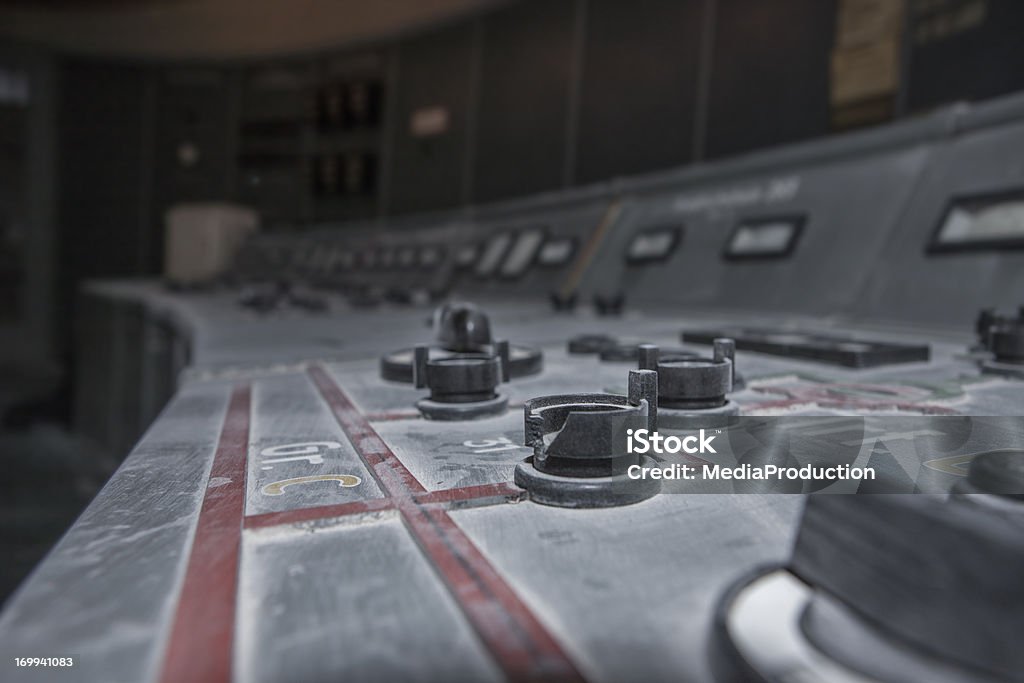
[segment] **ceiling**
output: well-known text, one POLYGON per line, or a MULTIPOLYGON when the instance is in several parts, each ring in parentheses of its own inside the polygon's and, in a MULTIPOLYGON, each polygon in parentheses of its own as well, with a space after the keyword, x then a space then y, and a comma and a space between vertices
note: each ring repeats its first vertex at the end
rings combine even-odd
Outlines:
POLYGON ((441 23, 498 4, 499 0, 0 0, 0 36, 72 53, 152 59, 241 58, 301 52, 361 42, 399 34, 432 24, 441 23))

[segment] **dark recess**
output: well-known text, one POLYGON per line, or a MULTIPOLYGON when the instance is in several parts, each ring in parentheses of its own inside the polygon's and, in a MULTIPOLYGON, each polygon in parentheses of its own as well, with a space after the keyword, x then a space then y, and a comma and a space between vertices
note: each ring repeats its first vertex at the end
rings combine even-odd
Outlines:
POLYGON ((477 146, 475 155, 474 200, 483 202, 561 187, 566 147, 568 105, 573 47, 574 0, 550 0, 512 5, 487 16, 483 22, 483 32, 477 146))
POLYGON ((705 2, 699 0, 641 0, 627 3, 616 0, 594 0, 588 4, 587 36, 582 75, 576 181, 582 183, 679 165, 693 160, 694 114, 697 105, 698 65, 705 2))
POLYGON ((829 131, 829 66, 836 25, 836 0, 718 0, 705 157, 715 158, 824 135, 829 131))
POLYGON ((393 154, 390 164, 390 212, 397 213, 423 211, 455 206, 462 203, 466 148, 468 141, 468 118, 475 23, 466 23, 413 38, 399 46, 399 74, 392 134, 393 154), (415 137, 410 130, 410 118, 415 111, 428 107, 440 107, 447 110, 449 122, 447 131, 426 137, 415 137))

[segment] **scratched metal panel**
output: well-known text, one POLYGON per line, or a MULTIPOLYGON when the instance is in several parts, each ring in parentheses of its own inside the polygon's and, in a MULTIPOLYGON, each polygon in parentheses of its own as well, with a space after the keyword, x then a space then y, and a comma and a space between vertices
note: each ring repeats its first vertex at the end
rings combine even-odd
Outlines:
POLYGON ((247 486, 246 515, 336 504, 382 497, 382 493, 307 375, 303 373, 263 378, 253 384, 253 420, 251 428, 247 486))
POLYGON ((523 419, 521 409, 513 409, 500 417, 464 422, 446 423, 419 419, 376 423, 373 427, 428 491, 495 483, 511 482, 514 466, 533 452, 523 446, 523 419))
POLYGON ((349 681, 499 681, 503 678, 416 545, 392 512, 350 524, 314 525, 246 533, 244 540, 240 584, 235 653, 236 680, 259 682, 344 680, 349 681))
MULTIPOLYGON (((152 679, 159 665, 197 515, 206 490, 206 482, 225 412, 230 384, 196 384, 182 390, 77 522, 7 604, 0 618, 0 650, 6 663, 14 656, 77 656, 76 669, 61 672, 60 679, 132 683, 152 679)), ((34 675, 25 680, 42 680, 34 675)))
POLYGON ((783 561, 788 556, 803 499, 793 496, 699 496, 665 495, 625 508, 581 511, 520 504, 456 511, 452 516, 568 651, 587 678, 594 681, 708 681, 706 641, 717 597, 735 579, 758 564, 783 561))

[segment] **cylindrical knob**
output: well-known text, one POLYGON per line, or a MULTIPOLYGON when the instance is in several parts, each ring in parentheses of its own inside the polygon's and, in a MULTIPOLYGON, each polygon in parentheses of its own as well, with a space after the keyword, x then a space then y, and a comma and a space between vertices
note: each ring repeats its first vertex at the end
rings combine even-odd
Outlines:
POLYGON ((1008 363, 1024 363, 1024 324, 1019 321, 996 324, 990 328, 989 339, 989 347, 997 361, 1008 363))
MULTIPOLYGON (((1024 581, 1024 544, 1019 543, 1024 529, 1019 519, 979 506, 952 505, 927 496, 908 495, 848 496, 813 495, 808 497, 789 569, 809 586, 848 607, 865 625, 885 625, 876 629, 877 637, 906 643, 908 652, 923 652, 928 657, 979 672, 978 680, 1020 680, 1019 673, 1024 670, 1024 655, 1019 635, 1024 629, 1024 581)), ((823 644, 822 636, 837 635, 829 630, 815 635, 811 641, 823 644)), ((804 628, 815 631, 814 621, 804 621, 804 628)))
POLYGON ((726 396, 733 388, 735 345, 731 339, 715 339, 713 358, 692 358, 672 357, 660 360, 658 346, 642 344, 639 348, 639 364, 641 369, 658 371, 658 403, 661 408, 694 410, 720 407, 726 403, 726 396))
POLYGON ((629 374, 629 395, 589 394, 545 396, 528 400, 524 404, 526 445, 534 448, 533 465, 538 471, 553 475, 575 477, 605 477, 624 470, 629 465, 639 462, 639 456, 628 452, 626 442, 627 428, 657 430, 657 390, 655 372, 636 369, 629 374))
POLYGON ((487 401, 495 397, 495 389, 509 378, 509 343, 503 340, 495 343, 495 354, 459 354, 433 359, 429 359, 429 347, 420 345, 414 348, 413 381, 417 388, 430 388, 430 400, 440 403, 465 403, 487 401))

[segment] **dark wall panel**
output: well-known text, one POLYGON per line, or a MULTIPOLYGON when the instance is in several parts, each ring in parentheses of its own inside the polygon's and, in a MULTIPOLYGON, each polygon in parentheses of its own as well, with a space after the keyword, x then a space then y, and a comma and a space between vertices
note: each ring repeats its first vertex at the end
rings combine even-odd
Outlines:
MULTIPOLYGON (((156 126, 153 220, 155 225, 163 227, 166 210, 176 203, 194 201, 223 201, 229 197, 229 185, 234 161, 231 157, 233 122, 228 118, 232 109, 230 99, 231 92, 226 71, 209 68, 182 68, 169 70, 159 75, 156 126)), ((163 239, 152 241, 150 257, 156 264, 163 261, 163 239)))
POLYGON ((830 53, 834 42, 837 0, 718 0, 705 151, 707 157, 714 158, 823 135, 829 131, 829 75, 830 53))
POLYGON ((222 200, 229 194, 228 181, 231 171, 230 145, 234 121, 228 119, 231 108, 228 73, 224 70, 206 68, 186 69, 167 70, 161 75, 159 87, 156 156, 158 188, 161 200, 166 202, 222 200))
POLYGON ((913 3, 909 39, 912 43, 908 91, 908 105, 911 110, 921 110, 958 100, 976 100, 997 96, 1024 88, 1024 3, 1019 0, 948 0, 940 3, 913 3))
MULTIPOLYGON (((149 262, 149 244, 159 236, 158 226, 151 226, 149 208, 150 175, 147 168, 147 151, 151 149, 151 90, 148 70, 87 62, 65 63, 60 70, 60 98, 58 128, 59 203, 58 212, 59 252, 59 311, 70 312, 76 285, 83 279, 92 277, 137 275, 152 272, 155 265, 149 262)), ((58 324, 68 325, 70 316, 63 315, 58 324)))
POLYGON ((475 201, 486 201, 557 188, 562 185, 566 142, 576 0, 532 0, 493 12, 484 19, 479 104, 478 142, 475 156, 474 197, 475 201))
POLYGON ((587 36, 583 63, 576 173, 576 182, 587 182, 681 164, 692 159, 701 29, 705 4, 703 0, 591 0, 588 7, 587 36))
POLYGON ((389 209, 391 213, 415 212, 455 206, 462 203, 468 138, 470 92, 475 23, 456 26, 417 37, 401 44, 399 51, 399 70, 389 178, 389 209), (426 136, 415 136, 411 130, 410 121, 414 111, 439 107, 447 112, 447 127, 443 132, 426 136))

